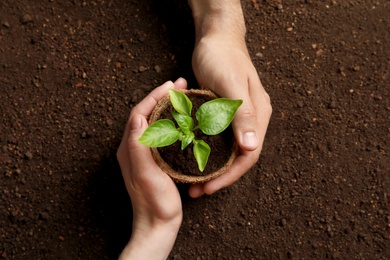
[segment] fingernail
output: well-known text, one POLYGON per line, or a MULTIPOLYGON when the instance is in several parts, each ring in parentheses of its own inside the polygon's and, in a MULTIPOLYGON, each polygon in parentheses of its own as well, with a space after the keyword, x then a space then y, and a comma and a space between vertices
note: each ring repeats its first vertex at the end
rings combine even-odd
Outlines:
POLYGON ((179 79, 175 79, 177 80, 173 83, 176 83, 185 79, 182 77, 177 78, 179 79))
POLYGON ((182 88, 183 86, 186 82, 186 80, 182 77, 178 78, 174 83, 176 88, 177 87, 182 88))
POLYGON ((256 149, 258 145, 258 141, 257 136, 255 132, 247 132, 243 134, 242 139, 244 146, 248 147, 246 148, 256 149))
POLYGON ((136 129, 141 128, 142 124, 142 120, 140 116, 136 115, 131 118, 130 126, 132 130, 136 129))

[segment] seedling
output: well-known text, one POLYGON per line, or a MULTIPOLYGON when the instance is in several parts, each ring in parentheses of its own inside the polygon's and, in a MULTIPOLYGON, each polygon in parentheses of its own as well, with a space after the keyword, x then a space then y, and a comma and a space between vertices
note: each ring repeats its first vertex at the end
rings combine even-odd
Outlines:
POLYGON ((194 125, 194 121, 191 115, 192 111, 192 103, 187 95, 179 91, 170 89, 169 94, 170 100, 172 105, 175 110, 172 115, 178 126, 170 119, 162 119, 158 120, 149 126, 140 138, 139 142, 147 146, 156 148, 168 146, 179 140, 181 141, 181 150, 184 150, 189 144, 193 143, 193 152, 198 165, 199 170, 203 172, 206 166, 211 150, 210 146, 205 141, 195 139, 194 131, 200 129, 205 135, 217 135, 224 131, 231 123, 237 110, 243 101, 241 100, 234 100, 226 98, 219 98, 206 102, 199 107, 195 114, 197 125, 194 125))

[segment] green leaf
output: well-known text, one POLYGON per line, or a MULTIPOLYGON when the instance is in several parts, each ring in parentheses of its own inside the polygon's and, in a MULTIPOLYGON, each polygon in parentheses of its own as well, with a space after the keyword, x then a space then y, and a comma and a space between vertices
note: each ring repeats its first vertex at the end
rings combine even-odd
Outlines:
POLYGON ((207 163, 211 150, 210 146, 205 142, 202 140, 194 140, 194 145, 193 149, 194 155, 198 165, 199 170, 202 172, 203 172, 207 163))
POLYGON ((192 103, 188 97, 183 93, 179 91, 171 89, 169 91, 170 100, 175 110, 181 114, 189 116, 191 116, 192 107, 192 103))
POLYGON ((189 116, 177 113, 178 112, 172 112, 172 115, 176 121, 183 133, 188 134, 191 132, 194 125, 193 119, 189 116))
POLYGON ((188 134, 183 134, 181 140, 181 150, 183 150, 193 141, 195 136, 193 132, 191 132, 187 135, 188 134))
POLYGON ((143 135, 139 138, 139 142, 147 146, 152 147, 162 147, 170 145, 177 141, 179 138, 180 131, 176 127, 173 121, 166 119, 162 119, 157 121, 152 124, 144 131, 143 135))
POLYGON ((218 98, 205 103, 200 107, 196 113, 196 118, 199 123, 197 127, 205 134, 210 135, 216 135, 220 133, 226 129, 229 125, 233 119, 238 107, 242 104, 243 100, 234 100, 226 98, 218 98))

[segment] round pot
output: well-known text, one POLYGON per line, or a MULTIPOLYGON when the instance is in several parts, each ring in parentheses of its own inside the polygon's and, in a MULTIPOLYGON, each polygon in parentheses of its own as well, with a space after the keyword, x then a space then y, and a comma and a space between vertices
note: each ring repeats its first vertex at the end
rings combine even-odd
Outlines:
MULTIPOLYGON (((151 148, 152 155, 155 161, 160 168, 170 176, 173 180, 177 182, 188 183, 201 183, 206 182, 221 175, 226 172, 236 157, 238 150, 236 143, 234 139, 232 150, 229 158, 226 164, 217 170, 211 173, 206 175, 200 176, 187 175, 176 171, 168 164, 164 160, 161 156, 157 148, 151 148)), ((167 109, 170 104, 170 99, 168 94, 160 100, 154 109, 151 115, 149 121, 149 125, 156 121, 160 119, 162 112, 167 109)), ((191 89, 189 90, 180 90, 186 94, 189 98, 198 96, 203 97, 207 97, 211 100, 217 98, 217 95, 210 91, 206 90, 191 89)))

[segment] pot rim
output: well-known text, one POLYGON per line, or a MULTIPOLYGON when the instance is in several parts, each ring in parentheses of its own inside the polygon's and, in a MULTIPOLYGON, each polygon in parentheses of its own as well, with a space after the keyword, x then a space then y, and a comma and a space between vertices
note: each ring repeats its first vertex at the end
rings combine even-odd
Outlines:
MULTIPOLYGON (((159 152, 157 148, 150 148, 154 159, 157 165, 175 181, 183 183, 203 183, 215 178, 221 175, 226 172, 234 160, 237 156, 238 151, 238 147, 236 142, 234 138, 232 152, 226 164, 217 170, 209 174, 202 176, 186 175, 182 173, 178 172, 174 170, 164 161, 159 152)), ((149 125, 159 119, 160 115, 167 107, 170 103, 169 95, 166 95, 158 102, 151 115, 149 119, 149 125)), ((214 99, 219 97, 213 92, 209 90, 189 89, 183 89, 178 91, 180 91, 186 94, 191 94, 199 96, 207 96, 214 99)))

